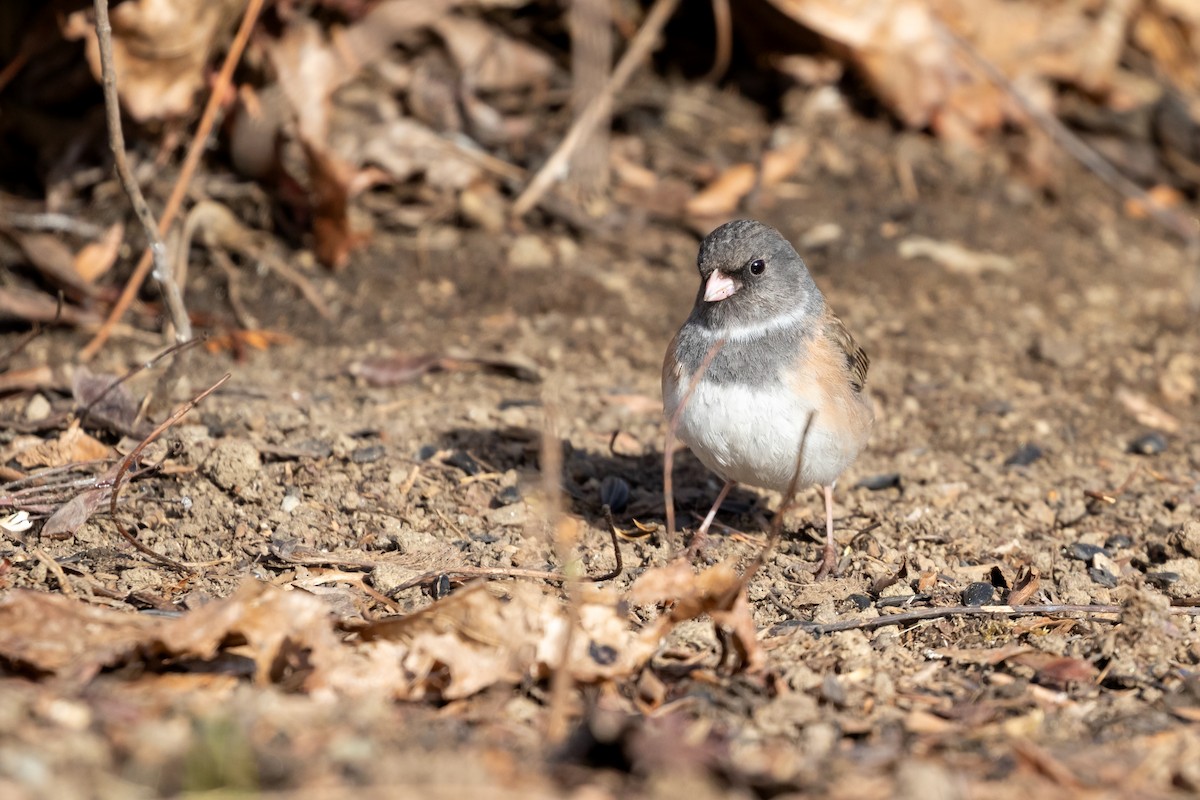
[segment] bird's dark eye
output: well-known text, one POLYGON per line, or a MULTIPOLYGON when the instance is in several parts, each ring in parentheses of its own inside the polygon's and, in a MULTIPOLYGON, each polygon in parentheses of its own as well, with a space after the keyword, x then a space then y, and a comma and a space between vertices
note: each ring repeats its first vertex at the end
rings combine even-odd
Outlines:
POLYGON ((757 276, 763 274, 766 268, 766 262, 762 259, 756 259, 749 263, 748 267, 751 274, 757 276))

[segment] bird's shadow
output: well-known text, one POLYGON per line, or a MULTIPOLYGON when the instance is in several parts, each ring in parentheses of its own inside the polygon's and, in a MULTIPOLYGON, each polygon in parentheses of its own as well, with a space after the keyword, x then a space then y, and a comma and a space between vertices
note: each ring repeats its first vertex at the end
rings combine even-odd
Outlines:
MULTIPOLYGON (((568 501, 566 510, 601 528, 608 524, 602 508, 608 502, 619 525, 634 519, 644 524, 665 521, 663 485, 663 451, 651 447, 636 455, 622 454, 610 448, 608 452, 579 448, 564 440, 562 444, 562 490, 568 501)), ((502 429, 453 429, 442 434, 437 445, 442 460, 467 472, 506 472, 514 469, 519 475, 518 492, 523 495, 536 490, 543 479, 541 432, 532 429, 511 427, 502 429)), ((722 482, 686 450, 678 450, 673 459, 673 491, 677 525, 681 530, 694 529, 715 499, 722 482)), ((722 504, 719 522, 729 525, 767 510, 763 497, 736 486, 722 504)), ((517 499, 511 492, 493 500, 493 506, 517 499)))

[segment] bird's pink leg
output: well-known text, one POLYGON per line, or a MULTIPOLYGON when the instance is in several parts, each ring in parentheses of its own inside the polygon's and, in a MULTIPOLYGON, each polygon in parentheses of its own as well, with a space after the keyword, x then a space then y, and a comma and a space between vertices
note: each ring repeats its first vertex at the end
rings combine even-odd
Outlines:
POLYGON ((704 546, 708 531, 711 526, 720 507, 727 495, 736 484, 735 481, 726 480, 714 503, 694 535, 687 549, 687 553, 690 560, 703 551, 704 546))
POLYGON ((833 532, 833 485, 823 486, 826 517, 826 540, 822 559, 815 578, 819 579, 837 574, 838 560, 838 554, 833 532))

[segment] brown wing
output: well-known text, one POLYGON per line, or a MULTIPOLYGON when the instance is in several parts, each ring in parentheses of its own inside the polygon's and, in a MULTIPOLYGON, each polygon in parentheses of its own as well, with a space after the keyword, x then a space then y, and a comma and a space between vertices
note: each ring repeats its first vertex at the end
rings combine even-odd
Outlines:
POLYGON ((827 320, 825 332, 829 339, 844 356, 854 390, 861 393, 865 385, 870 361, 866 353, 855 341, 845 326, 838 317, 830 313, 827 320))

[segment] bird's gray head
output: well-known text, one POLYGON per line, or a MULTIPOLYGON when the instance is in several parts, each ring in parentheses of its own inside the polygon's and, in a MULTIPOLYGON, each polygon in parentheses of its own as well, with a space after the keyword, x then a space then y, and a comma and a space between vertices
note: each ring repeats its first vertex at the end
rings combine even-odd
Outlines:
POLYGON ((758 328, 765 329, 786 320, 804 321, 806 315, 819 315, 824 300, 801 257, 781 233, 768 225, 752 220, 737 220, 722 225, 707 236, 701 244, 697 261, 701 281, 693 316, 719 336, 734 331, 748 332, 758 328))

